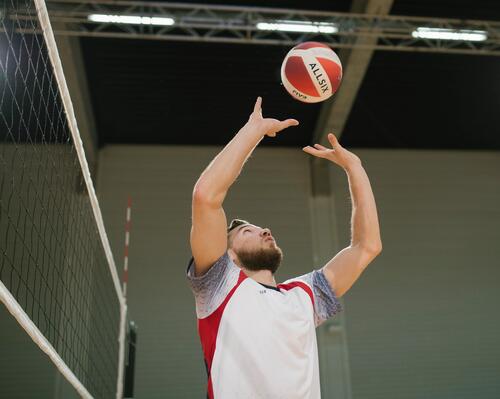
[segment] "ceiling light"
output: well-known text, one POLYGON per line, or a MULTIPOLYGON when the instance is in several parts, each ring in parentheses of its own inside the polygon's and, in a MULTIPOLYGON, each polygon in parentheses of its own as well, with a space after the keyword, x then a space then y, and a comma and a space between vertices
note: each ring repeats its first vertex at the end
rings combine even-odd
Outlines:
POLYGON ((171 18, 159 17, 148 17, 144 16, 124 15, 116 15, 96 14, 92 14, 87 17, 91 22, 110 23, 132 24, 155 25, 164 26, 173 25, 175 21, 171 18))
POLYGON ((486 31, 478 30, 470 30, 450 29, 436 28, 420 27, 412 32, 412 36, 416 38, 436 39, 449 40, 472 41, 482 41, 486 40, 488 36, 486 31))
POLYGON ((335 24, 322 22, 297 21, 277 20, 271 23, 263 22, 257 23, 256 27, 260 30, 277 31, 295 32, 314 33, 334 33, 338 32, 338 28, 335 24))

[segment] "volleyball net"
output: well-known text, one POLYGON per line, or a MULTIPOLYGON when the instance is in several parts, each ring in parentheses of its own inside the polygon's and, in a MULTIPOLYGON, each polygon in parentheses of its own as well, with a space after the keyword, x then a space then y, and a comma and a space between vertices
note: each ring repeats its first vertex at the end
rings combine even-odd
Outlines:
POLYGON ((122 398, 126 307, 83 149, 44 0, 5 0, 0 2, 0 300, 32 339, 48 356, 82 398, 122 398))

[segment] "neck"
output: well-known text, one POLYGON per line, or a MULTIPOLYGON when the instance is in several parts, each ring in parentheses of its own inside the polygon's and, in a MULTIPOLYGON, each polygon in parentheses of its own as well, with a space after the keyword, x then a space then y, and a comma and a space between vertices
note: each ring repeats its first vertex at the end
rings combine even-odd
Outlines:
POLYGON ((256 281, 256 282, 264 284, 275 287, 277 286, 274 276, 269 270, 264 270, 254 271, 248 270, 243 267, 242 268, 243 270, 246 275, 256 281))

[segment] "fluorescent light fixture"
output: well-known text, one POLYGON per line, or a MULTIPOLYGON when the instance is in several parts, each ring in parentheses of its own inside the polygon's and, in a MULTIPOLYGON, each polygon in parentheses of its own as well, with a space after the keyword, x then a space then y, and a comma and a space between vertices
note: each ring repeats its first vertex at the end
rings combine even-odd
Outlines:
POLYGON ((92 14, 87 17, 91 22, 109 23, 132 24, 155 25, 162 26, 166 26, 173 25, 175 21, 171 18, 161 17, 151 17, 128 15, 116 15, 96 14, 92 14))
POLYGON ((271 23, 265 22, 261 22, 256 25, 257 29, 261 30, 276 31, 294 32, 315 33, 334 33, 338 32, 338 28, 335 24, 322 22, 297 21, 277 20, 271 23))
POLYGON ((486 40, 488 36, 487 31, 477 30, 469 30, 451 29, 437 28, 419 27, 412 32, 412 36, 416 38, 436 39, 449 40, 472 41, 482 41, 486 40))

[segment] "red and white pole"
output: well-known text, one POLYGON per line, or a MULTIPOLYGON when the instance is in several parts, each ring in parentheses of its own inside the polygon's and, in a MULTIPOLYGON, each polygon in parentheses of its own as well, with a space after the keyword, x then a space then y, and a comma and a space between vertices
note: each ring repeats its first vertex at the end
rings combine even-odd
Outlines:
POLYGON ((123 285, 123 294, 125 298, 127 294, 128 274, 128 262, 129 246, 130 238, 131 216, 131 197, 128 197, 128 201, 126 214, 125 235, 125 241, 124 260, 123 275, 122 279, 123 285))

